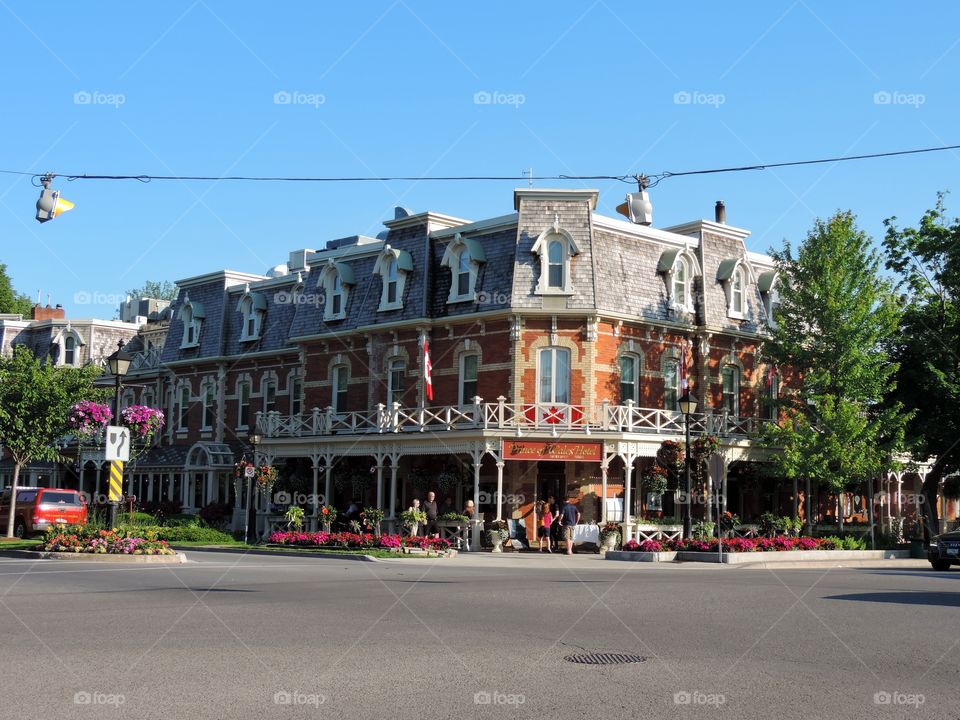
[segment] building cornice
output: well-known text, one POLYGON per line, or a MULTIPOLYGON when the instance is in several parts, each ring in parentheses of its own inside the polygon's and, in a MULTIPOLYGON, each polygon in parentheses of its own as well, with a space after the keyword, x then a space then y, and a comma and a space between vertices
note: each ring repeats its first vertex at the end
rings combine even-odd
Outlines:
POLYGON ((229 285, 248 282, 252 283, 270 279, 266 276, 230 270, 219 270, 214 272, 208 273, 187 278, 176 281, 176 285, 182 289, 188 288, 218 280, 223 280, 229 285))
POLYGON ((591 211, 596 209, 599 192, 597 189, 569 189, 547 188, 516 188, 514 192, 514 210, 519 210, 521 198, 544 200, 589 201, 591 211))
POLYGON ((487 234, 492 232, 515 227, 518 222, 519 213, 508 214, 484 220, 436 230, 431 232, 431 237, 437 239, 449 239, 458 233, 465 235, 487 234))
POLYGON ((743 240, 752 233, 748 230, 721 223, 701 219, 677 225, 663 228, 664 231, 683 235, 689 235, 698 234, 701 232, 707 232, 729 238, 743 240))

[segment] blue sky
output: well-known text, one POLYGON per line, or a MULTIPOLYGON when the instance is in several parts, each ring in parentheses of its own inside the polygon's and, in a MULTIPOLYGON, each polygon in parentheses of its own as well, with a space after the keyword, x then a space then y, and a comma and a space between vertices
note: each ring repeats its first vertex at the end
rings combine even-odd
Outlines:
MULTIPOLYGON (((620 1, 440 3, 410 0, 260 5, 206 0, 149 3, 54 4, 0 0, 0 73, 5 99, 0 116, 0 169, 109 174, 382 175, 518 175, 527 167, 542 175, 653 173, 955 144, 960 101, 956 88, 960 51, 960 6, 945 1, 925 4, 796 2, 653 4, 620 1)), ((77 209, 43 226, 32 219, 37 192, 27 177, 0 174, 0 253, 19 290, 65 304, 71 317, 112 317, 123 291, 148 279, 173 280, 223 267, 257 273, 286 260, 288 251, 356 233, 376 234, 397 204, 475 219, 511 212, 514 182, 461 183, 419 182, 332 184, 93 181, 55 182, 77 209)), ((955 189, 960 152, 884 160, 667 180, 652 190, 655 227, 711 216, 715 200, 726 201, 729 222, 754 232, 747 245, 758 252, 803 237, 815 217, 850 207, 876 238, 890 214, 912 224, 942 189, 955 189)), ((617 181, 548 184, 601 189, 600 211, 611 215, 628 187, 617 181)), ((960 200, 947 200, 950 211, 960 215, 960 200)))

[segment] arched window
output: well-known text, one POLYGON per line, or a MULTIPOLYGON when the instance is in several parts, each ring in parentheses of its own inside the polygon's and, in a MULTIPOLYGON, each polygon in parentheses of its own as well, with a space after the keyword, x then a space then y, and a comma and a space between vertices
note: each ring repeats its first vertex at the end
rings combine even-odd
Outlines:
POLYGON ((684 258, 678 257, 673 272, 672 294, 674 302, 678 307, 686 308, 690 308, 689 293, 689 274, 687 262, 684 258))
POLYGON ((330 298, 330 309, 331 315, 340 316, 343 311, 343 285, 339 273, 333 277, 330 298))
POLYGON ((739 415, 740 370, 736 365, 724 365, 722 372, 722 386, 723 400, 722 409, 728 414, 735 417, 739 415))
POLYGON ((460 394, 459 401, 461 406, 473 403, 473 398, 477 396, 477 377, 479 357, 476 353, 461 354, 460 361, 460 394))
POLYGON ((251 383, 247 380, 237 383, 237 401, 238 405, 237 416, 237 421, 238 429, 245 429, 249 427, 250 411, 251 383))
POLYGON ((729 314, 735 316, 742 316, 744 309, 744 272, 743 268, 738 267, 734 272, 732 279, 729 314))
POLYGON ((679 360, 671 358, 663 362, 664 396, 664 409, 675 412, 679 411, 680 368, 679 360))
POLYGON ((570 350, 565 348, 550 347, 539 350, 538 375, 538 403, 565 404, 570 403, 570 350))
POLYGON ((382 279, 382 291, 380 305, 377 311, 388 311, 402 308, 405 283, 408 275, 413 271, 413 262, 409 251, 393 249, 390 245, 385 245, 378 258, 373 270, 374 274, 380 275, 382 279))
POLYGON ((303 401, 302 397, 303 391, 303 378, 298 374, 293 374, 288 377, 288 385, 289 407, 291 416, 295 416, 300 415, 302 411, 303 401))
POLYGON ((331 405, 336 413, 342 413, 347 412, 349 371, 347 365, 342 364, 333 366, 331 379, 332 391, 331 405))
POLYGON ((398 264, 395 258, 388 261, 386 273, 384 281, 386 285, 386 304, 396 304, 398 296, 398 264))
POLYGON ((388 381, 387 394, 388 406, 396 402, 402 404, 405 385, 406 361, 401 358, 392 358, 388 364, 388 381))
POLYGON ((262 409, 265 414, 276 410, 276 403, 277 383, 275 379, 270 378, 264 381, 262 387, 262 409))
POLYGON ((248 285, 238 303, 238 310, 241 314, 241 329, 240 342, 246 342, 260 339, 266 308, 266 298, 260 293, 251 293, 248 285))
POLYGON ((471 290, 471 259, 469 250, 465 249, 460 254, 458 264, 456 281, 457 285, 457 296, 465 296, 469 294, 471 290))
POLYGON ((324 320, 328 321, 342 319, 346 317, 349 292, 349 288, 356 284, 352 268, 348 264, 330 259, 320 272, 318 287, 325 292, 324 305, 324 320))
POLYGON ((640 364, 639 357, 631 353, 621 355, 620 362, 620 403, 625 404, 629 399, 635 403, 639 402, 639 382, 640 364))
POLYGON ((471 238, 464 238, 457 232, 448 245, 441 260, 441 266, 451 268, 451 283, 447 303, 455 303, 476 300, 476 287, 480 264, 487 262, 482 244, 478 240, 471 238))
POLYGON ((183 304, 179 312, 179 318, 183 325, 183 331, 181 344, 181 348, 198 347, 202 327, 202 323, 205 317, 205 312, 203 306, 199 303, 194 302, 190 300, 188 294, 185 294, 183 304))
POLYGON ((202 399, 203 399, 202 425, 200 429, 209 430, 214 426, 215 411, 215 386, 213 382, 207 382, 204 386, 202 399))
POLYGON ((531 251, 540 255, 540 278, 536 290, 537 294, 558 294, 567 295, 572 294, 571 275, 570 270, 571 258, 580 252, 571 234, 555 225, 539 236, 531 251))
POLYGON ((72 336, 66 336, 64 343, 64 364, 71 366, 76 365, 76 339, 72 336))

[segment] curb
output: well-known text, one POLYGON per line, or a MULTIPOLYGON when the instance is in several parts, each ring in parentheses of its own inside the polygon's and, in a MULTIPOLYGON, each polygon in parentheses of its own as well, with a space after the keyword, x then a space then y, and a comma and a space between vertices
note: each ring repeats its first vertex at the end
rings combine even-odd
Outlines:
POLYGON ((46 560, 69 560, 135 564, 182 564, 188 562, 185 554, 181 552, 171 555, 139 555, 117 554, 77 553, 19 550, 0 550, 0 557, 7 557, 21 559, 46 560))
POLYGON ((228 554, 251 555, 283 557, 296 557, 344 559, 367 562, 381 562, 381 559, 368 555, 363 554, 330 552, 314 553, 299 551, 290 551, 267 549, 242 549, 226 547, 219 548, 211 546, 206 547, 200 546, 194 547, 170 546, 179 549, 181 553, 192 552, 224 553, 228 554))

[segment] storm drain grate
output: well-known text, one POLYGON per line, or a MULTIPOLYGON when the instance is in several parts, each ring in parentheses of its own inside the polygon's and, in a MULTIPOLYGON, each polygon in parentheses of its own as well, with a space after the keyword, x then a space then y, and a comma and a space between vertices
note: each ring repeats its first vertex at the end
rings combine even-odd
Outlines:
POLYGON ((647 658, 639 655, 622 653, 586 653, 565 656, 564 660, 571 663, 591 665, 613 665, 645 662, 647 658))

